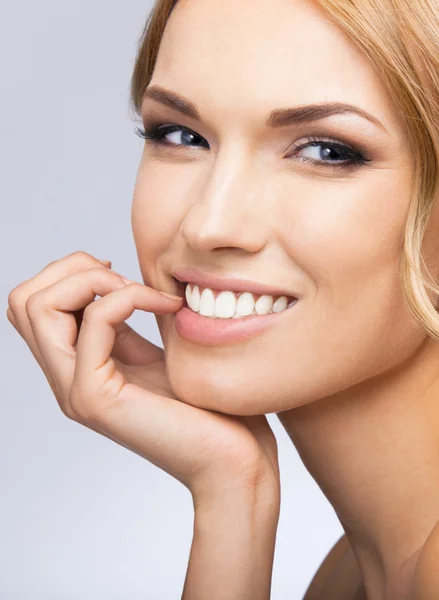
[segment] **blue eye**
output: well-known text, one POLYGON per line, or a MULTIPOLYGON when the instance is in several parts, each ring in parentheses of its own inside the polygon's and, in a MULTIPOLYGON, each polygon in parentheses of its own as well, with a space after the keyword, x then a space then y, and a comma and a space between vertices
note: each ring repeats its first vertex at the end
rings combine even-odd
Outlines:
MULTIPOLYGON (((360 152, 340 142, 331 136, 329 136, 325 139, 321 139, 314 137, 309 137, 307 143, 303 144, 294 150, 294 158, 305 162, 309 162, 317 166, 326 167, 351 169, 357 168, 370 161, 370 159, 365 158, 360 152), (308 156, 296 156, 297 153, 307 148, 311 149, 311 153, 314 151, 315 158, 308 156)), ((197 133, 186 127, 174 124, 168 125, 156 124, 148 128, 142 129, 136 128, 135 133, 154 145, 166 146, 170 148, 181 149, 192 146, 195 147, 200 146, 206 148, 210 148, 205 139, 197 133), (174 136, 174 141, 165 140, 166 136, 173 133, 180 134, 174 136), (178 143, 179 136, 183 143, 178 143)))
MULTIPOLYGON (((181 134, 181 138, 186 140, 186 142, 204 140, 201 136, 190 129, 182 126, 174 125, 153 125, 152 127, 143 129, 137 128, 136 130, 136 134, 154 144, 159 144, 177 147, 184 146, 185 145, 174 141, 170 142, 164 139, 168 134, 175 133, 181 134)), ((209 147, 206 141, 205 147, 209 147)))
POLYGON ((294 155, 305 149, 318 158, 308 156, 299 157, 299 160, 308 161, 318 165, 334 167, 357 167, 371 161, 364 157, 360 152, 335 140, 335 138, 320 139, 313 137, 309 137, 308 142, 294 149, 294 155))

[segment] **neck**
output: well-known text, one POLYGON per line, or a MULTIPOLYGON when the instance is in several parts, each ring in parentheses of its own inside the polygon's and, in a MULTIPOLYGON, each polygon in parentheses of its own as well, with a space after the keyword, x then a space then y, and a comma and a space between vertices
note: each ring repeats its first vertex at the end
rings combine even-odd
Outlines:
POLYGON ((332 505, 346 533, 359 564, 368 598, 381 598, 397 574, 403 574, 408 579, 416 564, 414 560, 439 519, 439 408, 439 344, 427 339, 414 355, 397 369, 332 396, 277 414, 294 444, 306 467, 332 505))

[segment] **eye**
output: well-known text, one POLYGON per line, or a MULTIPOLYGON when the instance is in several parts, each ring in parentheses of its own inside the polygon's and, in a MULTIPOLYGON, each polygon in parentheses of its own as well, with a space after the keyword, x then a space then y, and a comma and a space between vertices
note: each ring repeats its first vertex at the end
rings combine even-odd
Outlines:
POLYGON ((149 128, 145 127, 144 129, 136 128, 135 133, 153 144, 158 145, 181 147, 189 146, 193 143, 200 146, 200 140, 204 140, 205 144, 201 144, 204 147, 209 147, 208 144, 204 138, 187 127, 175 125, 153 125, 149 128), (165 138, 169 135, 168 139, 165 138))
POLYGON ((320 139, 313 137, 308 138, 308 142, 300 146, 294 150, 294 157, 300 152, 305 151, 305 155, 301 157, 299 155, 299 160, 310 162, 316 165, 326 167, 358 167, 370 161, 370 159, 365 158, 360 152, 348 146, 329 136, 327 139, 320 139))

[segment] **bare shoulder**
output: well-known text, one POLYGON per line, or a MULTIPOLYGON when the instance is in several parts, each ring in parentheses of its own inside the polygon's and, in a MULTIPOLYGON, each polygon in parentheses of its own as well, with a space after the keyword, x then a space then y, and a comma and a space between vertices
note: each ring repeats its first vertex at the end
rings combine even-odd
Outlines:
POLYGON ((326 600, 332 598, 339 600, 352 600, 362 581, 358 565, 347 537, 344 534, 329 551, 313 578, 305 594, 303 600, 326 600))
POLYGON ((439 522, 438 522, 427 539, 419 555, 416 565, 415 573, 413 581, 413 600, 437 600, 439 597, 439 522))

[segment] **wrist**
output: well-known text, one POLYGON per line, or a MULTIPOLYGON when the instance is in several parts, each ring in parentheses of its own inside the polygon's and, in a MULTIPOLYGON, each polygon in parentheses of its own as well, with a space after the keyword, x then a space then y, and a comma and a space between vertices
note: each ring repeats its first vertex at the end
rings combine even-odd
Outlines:
POLYGON ((262 483, 256 486, 250 487, 245 486, 238 482, 231 482, 227 485, 216 485, 209 487, 197 488, 197 491, 192 491, 193 504, 196 517, 204 515, 208 518, 213 515, 227 511, 232 511, 238 513, 254 514, 257 518, 259 522, 264 521, 277 523, 280 511, 280 486, 269 483, 262 483))
POLYGON ((232 476, 228 473, 212 475, 208 478, 198 479, 190 488, 195 510, 214 510, 218 506, 224 506, 230 502, 237 506, 259 508, 275 513, 280 511, 280 497, 281 493, 279 477, 264 465, 255 465, 238 476, 232 476))

